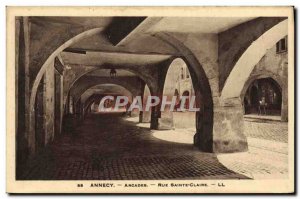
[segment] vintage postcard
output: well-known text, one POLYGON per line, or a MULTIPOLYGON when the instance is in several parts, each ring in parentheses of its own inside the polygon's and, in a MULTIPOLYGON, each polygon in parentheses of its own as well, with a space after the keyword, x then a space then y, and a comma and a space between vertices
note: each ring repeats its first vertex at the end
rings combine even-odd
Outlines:
POLYGON ((295 193, 294 148, 294 7, 7 7, 7 118, 7 193, 248 193, 295 193))

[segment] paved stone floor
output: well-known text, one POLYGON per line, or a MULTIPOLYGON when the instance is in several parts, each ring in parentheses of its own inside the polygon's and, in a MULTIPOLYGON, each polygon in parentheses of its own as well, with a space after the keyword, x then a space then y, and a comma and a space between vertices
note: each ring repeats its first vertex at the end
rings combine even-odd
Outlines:
POLYGON ((267 140, 282 142, 287 143, 288 141, 288 125, 286 122, 274 121, 267 121, 256 119, 245 119, 245 132, 247 137, 264 139, 267 140))
POLYGON ((20 179, 33 180, 79 180, 83 179, 90 180, 121 180, 126 179, 131 180, 170 179, 248 179, 248 177, 232 171, 221 164, 215 154, 205 153, 199 151, 190 144, 171 142, 154 137, 147 125, 137 125, 136 121, 124 120, 116 113, 108 115, 102 114, 90 116, 78 127, 70 133, 63 135, 42 152, 26 166, 20 179))
POLYGON ((245 153, 223 154, 218 155, 219 161, 228 168, 236 172, 247 176, 254 179, 284 179, 288 178, 288 124, 284 122, 276 121, 269 121, 257 119, 245 119, 245 135, 247 136, 248 146, 249 150, 245 153))
MULTIPOLYGON (((288 127, 287 129, 288 124, 278 121, 268 120, 257 118, 245 119, 245 134, 247 137, 249 151, 241 153, 219 154, 217 156, 218 160, 226 167, 231 170, 253 179, 286 179, 288 176, 288 127)), ((161 131, 153 131, 153 135, 159 139, 165 140, 172 142, 192 144, 193 142, 194 129, 175 129, 177 130, 161 131)))

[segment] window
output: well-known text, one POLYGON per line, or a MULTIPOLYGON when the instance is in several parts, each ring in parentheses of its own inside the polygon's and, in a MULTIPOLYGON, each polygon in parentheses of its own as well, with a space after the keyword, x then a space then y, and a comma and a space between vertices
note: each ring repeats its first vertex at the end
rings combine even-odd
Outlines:
POLYGON ((287 37, 284 37, 284 38, 280 40, 280 41, 276 43, 276 53, 280 53, 288 51, 287 50, 287 37))

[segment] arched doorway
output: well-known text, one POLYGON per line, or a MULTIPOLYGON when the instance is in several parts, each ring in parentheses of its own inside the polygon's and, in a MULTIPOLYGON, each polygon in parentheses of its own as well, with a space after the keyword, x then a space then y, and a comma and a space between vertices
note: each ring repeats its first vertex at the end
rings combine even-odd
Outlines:
POLYGON ((189 110, 190 106, 190 100, 193 96, 196 101, 194 107, 200 107, 200 99, 195 97, 191 94, 195 93, 193 89, 193 83, 190 77, 190 73, 187 65, 183 59, 177 58, 170 64, 168 70, 166 74, 163 91, 163 100, 164 98, 170 103, 171 101, 174 105, 168 104, 164 105, 161 110, 160 126, 160 130, 170 130, 167 132, 161 132, 161 136, 158 131, 153 135, 166 139, 167 137, 162 134, 168 133, 170 137, 170 140, 174 141, 182 142, 182 139, 184 136, 187 143, 193 143, 194 137, 196 133, 196 111, 189 110))
POLYGON ((282 95, 281 88, 277 82, 272 78, 268 77, 269 78, 264 78, 256 79, 251 83, 246 92, 244 98, 244 102, 248 102, 246 103, 248 104, 244 103, 245 114, 249 114, 270 115, 281 115, 282 95), (246 100, 249 99, 251 100, 246 100))
MULTIPOLYGON (((109 95, 110 96, 114 96, 114 100, 107 99, 104 104, 104 108, 110 108, 114 109, 116 101, 116 97, 120 96, 125 97, 123 96, 127 97, 129 105, 132 101, 132 97, 133 97, 132 91, 122 85, 114 84, 99 84, 88 89, 80 96, 80 100, 83 108, 83 116, 87 113, 91 112, 92 113, 99 113, 99 104, 102 98, 109 95)), ((123 106, 118 108, 117 112, 126 112, 127 110, 125 106, 123 106)), ((123 103, 124 98, 121 98, 120 102, 123 103)), ((115 110, 110 110, 113 111, 115 110)))

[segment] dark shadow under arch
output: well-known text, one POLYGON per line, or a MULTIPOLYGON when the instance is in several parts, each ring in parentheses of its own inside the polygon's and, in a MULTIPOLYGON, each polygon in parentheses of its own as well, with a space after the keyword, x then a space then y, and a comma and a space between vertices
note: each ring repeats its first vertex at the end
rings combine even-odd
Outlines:
POLYGON ((241 99, 243 103, 245 114, 261 114, 260 107, 260 102, 263 97, 266 102, 266 113, 264 114, 271 115, 282 115, 281 110, 283 105, 283 101, 282 86, 280 79, 276 76, 270 73, 264 74, 258 74, 251 77, 249 79, 245 84, 242 91, 241 95, 241 99), (263 83, 269 87, 265 89, 270 89, 271 90, 265 90, 261 91, 261 85, 263 83), (272 92, 276 97, 269 96, 272 89, 272 92), (274 101, 272 100, 277 99, 274 101))

